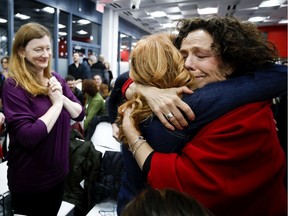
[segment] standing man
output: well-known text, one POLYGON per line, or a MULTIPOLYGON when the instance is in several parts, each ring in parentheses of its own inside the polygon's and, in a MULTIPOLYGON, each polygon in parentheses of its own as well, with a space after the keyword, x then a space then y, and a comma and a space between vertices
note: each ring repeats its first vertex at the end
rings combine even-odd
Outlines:
POLYGON ((82 81, 83 79, 87 79, 89 78, 85 66, 80 63, 80 58, 79 53, 75 52, 74 54, 73 52, 73 63, 68 66, 68 75, 70 75, 74 76, 76 81, 76 85, 82 81))

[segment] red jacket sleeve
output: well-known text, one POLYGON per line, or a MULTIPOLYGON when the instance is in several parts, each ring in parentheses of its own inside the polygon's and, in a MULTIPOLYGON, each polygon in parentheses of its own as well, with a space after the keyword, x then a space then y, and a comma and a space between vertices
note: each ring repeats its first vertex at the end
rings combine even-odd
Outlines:
POLYGON ((219 215, 286 215, 286 191, 284 186, 285 164, 285 156, 278 140, 272 113, 269 102, 260 102, 243 106, 210 123, 203 128, 201 130, 193 140, 186 145, 180 154, 173 153, 169 154, 155 152, 152 158, 150 171, 148 174, 148 183, 155 188, 175 188, 190 194, 201 202, 207 207, 211 209, 214 214, 219 215))
POLYGON ((126 98, 125 94, 127 89, 128 89, 131 83, 133 83, 133 80, 131 78, 127 78, 129 79, 124 83, 124 86, 123 84, 121 91, 122 89, 122 95, 125 99, 126 98))

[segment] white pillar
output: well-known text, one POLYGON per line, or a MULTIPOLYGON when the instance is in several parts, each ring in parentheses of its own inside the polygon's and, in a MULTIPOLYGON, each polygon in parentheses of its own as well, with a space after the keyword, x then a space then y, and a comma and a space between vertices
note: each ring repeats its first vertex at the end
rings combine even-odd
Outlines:
POLYGON ((102 33, 101 50, 101 54, 103 54, 106 62, 107 60, 110 64, 111 70, 113 73, 113 77, 116 77, 118 73, 117 72, 117 59, 118 39, 119 23, 118 12, 116 12, 110 9, 105 7, 104 10, 102 24, 102 33))

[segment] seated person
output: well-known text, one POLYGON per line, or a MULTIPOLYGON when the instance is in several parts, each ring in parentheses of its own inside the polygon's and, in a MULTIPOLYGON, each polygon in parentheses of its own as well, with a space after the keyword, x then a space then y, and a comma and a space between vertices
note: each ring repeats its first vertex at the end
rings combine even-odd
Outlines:
POLYGON ((95 80, 97 88, 99 92, 103 98, 104 99, 106 99, 109 95, 110 91, 109 93, 109 87, 108 85, 103 83, 102 81, 102 77, 100 75, 96 75, 92 78, 95 80))
POLYGON ((74 76, 70 75, 67 75, 65 79, 66 82, 69 87, 73 93, 82 105, 83 107, 85 103, 84 99, 84 95, 82 91, 76 87, 76 84, 74 76))
POLYGON ((82 90, 85 96, 85 111, 84 130, 84 134, 88 129, 89 125, 92 119, 96 116, 108 115, 105 109, 105 102, 103 98, 98 91, 95 81, 88 79, 82 81, 82 90))

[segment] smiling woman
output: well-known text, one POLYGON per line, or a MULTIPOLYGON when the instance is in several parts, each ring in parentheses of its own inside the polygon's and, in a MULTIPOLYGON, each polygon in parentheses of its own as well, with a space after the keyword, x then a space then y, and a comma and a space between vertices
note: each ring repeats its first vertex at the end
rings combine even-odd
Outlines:
POLYGON ((70 130, 70 119, 77 121, 83 120, 84 114, 83 108, 71 91, 62 77, 56 73, 50 71, 51 54, 51 42, 50 34, 47 28, 37 23, 29 23, 20 27, 15 36, 12 49, 12 53, 10 61, 11 65, 8 76, 3 87, 3 103, 10 140, 9 149, 6 159, 8 160, 8 184, 11 194, 12 204, 12 208, 15 214, 28 215, 43 215, 56 216, 61 204, 64 190, 64 181, 68 173, 68 150, 70 130))
MULTIPOLYGON (((30 41, 28 43, 23 51, 20 51, 20 55, 25 57, 28 62, 33 66, 36 73, 43 73, 44 69, 47 68, 52 54, 50 38, 47 36, 42 37, 44 38, 37 39, 37 38, 30 41)), ((43 80, 41 80, 41 81, 44 86, 48 84, 48 80, 47 78, 43 80)))

